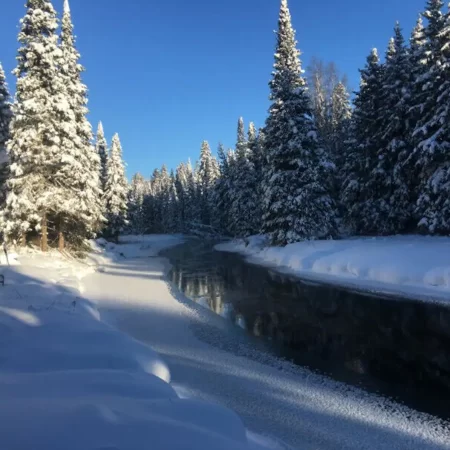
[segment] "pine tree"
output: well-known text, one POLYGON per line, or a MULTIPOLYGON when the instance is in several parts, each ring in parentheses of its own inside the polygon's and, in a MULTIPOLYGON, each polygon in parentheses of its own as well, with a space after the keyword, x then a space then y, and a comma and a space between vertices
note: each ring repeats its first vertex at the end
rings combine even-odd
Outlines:
POLYGON ((8 156, 6 150, 6 144, 10 137, 9 130, 10 124, 12 117, 12 112, 10 100, 10 96, 3 67, 0 62, 0 204, 4 204, 6 193, 6 185, 5 185, 9 172, 8 156))
POLYGON ((175 175, 172 170, 170 176, 170 181, 168 197, 169 202, 168 221, 168 227, 166 231, 168 233, 176 233, 182 231, 182 224, 180 211, 180 207, 178 195, 176 187, 176 179, 175 175))
POLYGON ((416 89, 426 93, 420 106, 421 115, 416 125, 413 135, 415 145, 411 157, 418 175, 418 198, 415 212, 418 219, 418 225, 421 231, 433 234, 450 234, 450 228, 450 80, 450 14, 443 15, 441 11, 444 2, 437 0, 429 0, 427 4, 428 8, 424 14, 428 21, 424 32, 426 39, 424 46, 426 61, 424 75, 416 81, 416 89))
POLYGON ((118 134, 115 134, 112 140, 110 154, 108 159, 106 188, 105 193, 105 197, 107 208, 107 217, 108 221, 107 234, 117 239, 120 233, 123 232, 127 224, 127 207, 128 183, 125 174, 125 167, 122 158, 122 148, 118 134))
POLYGON ((339 82, 334 89, 332 95, 330 109, 331 107, 331 126, 330 146, 332 153, 332 158, 338 169, 338 178, 341 182, 343 177, 339 176, 344 164, 345 154, 345 142, 349 135, 349 130, 352 113, 349 94, 343 82, 339 82))
POLYGON ((410 112, 411 99, 412 95, 411 76, 412 69, 411 62, 411 55, 405 44, 400 26, 397 22, 393 43, 394 54, 386 60, 386 69, 383 100, 386 108, 390 113, 386 119, 383 138, 387 143, 387 152, 393 168, 392 181, 392 194, 390 198, 390 221, 385 228, 385 233, 391 234, 406 231, 412 219, 413 184, 406 167, 406 162, 410 155, 412 143, 411 135, 410 112))
POLYGON ((162 231, 161 207, 159 201, 159 197, 161 190, 161 177, 159 169, 155 169, 152 174, 149 186, 148 194, 146 196, 144 200, 144 214, 145 222, 147 226, 146 233, 161 233, 162 231))
POLYGON ((60 166, 54 175, 61 188, 59 203, 55 206, 52 220, 56 222, 59 233, 59 248, 63 249, 65 235, 68 235, 71 241, 80 243, 87 237, 92 237, 100 228, 103 220, 102 195, 99 178, 100 160, 91 143, 92 139, 92 129, 87 117, 87 89, 81 79, 81 74, 84 69, 79 63, 80 55, 76 49, 70 10, 68 0, 65 0, 61 31, 61 45, 60 71, 65 85, 65 99, 70 109, 70 114, 66 115, 61 133, 62 144, 61 149, 63 154, 60 166))
POLYGON ((62 141, 61 136, 63 123, 71 113, 67 100, 64 80, 59 69, 61 54, 56 33, 58 23, 55 10, 49 0, 28 0, 26 4, 26 14, 22 21, 19 36, 20 47, 17 58, 18 64, 14 72, 17 78, 16 96, 13 108, 14 114, 10 129, 11 138, 7 145, 10 159, 11 174, 7 184, 8 191, 4 215, 4 231, 7 238, 15 238, 35 229, 40 232, 42 249, 47 250, 48 215, 59 210, 61 198, 61 191, 57 180, 54 176, 56 169, 65 163, 61 150, 62 141))
POLYGON ((234 169, 234 178, 232 181, 232 190, 230 210, 230 225, 232 233, 236 236, 249 236, 259 231, 260 221, 261 217, 260 206, 258 203, 258 186, 253 153, 255 149, 257 139, 255 126, 252 122, 249 127, 248 140, 242 133, 244 122, 240 119, 238 125, 238 139, 236 149, 236 159, 234 169))
POLYGON ((204 141, 202 144, 198 170, 197 173, 197 184, 199 205, 200 219, 201 224, 206 225, 211 225, 211 214, 213 207, 213 189, 217 179, 220 175, 219 168, 216 160, 213 156, 208 142, 204 141))
POLYGON ((366 184, 369 194, 372 208, 369 216, 364 218, 371 223, 373 232, 384 235, 389 235, 404 232, 411 217, 410 187, 404 167, 404 163, 408 157, 411 148, 408 136, 408 107, 410 95, 409 85, 410 63, 408 53, 400 27, 397 23, 387 51, 380 94, 380 129, 377 134, 377 150, 374 156, 373 167, 366 184))
POLYGON ((228 227, 228 214, 230 206, 229 203, 229 178, 228 163, 224 147, 221 142, 218 147, 218 165, 220 174, 213 188, 212 196, 214 208, 213 209, 212 226, 221 233, 226 235, 228 227))
POLYGON ((377 165, 377 153, 379 149, 382 116, 380 112, 381 108, 383 75, 384 67, 380 64, 377 50, 373 49, 367 60, 366 67, 361 71, 361 78, 360 89, 355 98, 355 107, 352 118, 351 137, 348 143, 349 148, 346 152, 345 175, 341 201, 347 213, 345 219, 346 224, 352 232, 361 234, 370 233, 376 233, 379 225, 375 218, 374 199, 376 192, 376 186, 383 181, 382 177, 373 172, 377 165))
POLYGON ((4 151, 6 147, 6 143, 9 139, 9 128, 12 116, 12 110, 10 100, 10 96, 3 67, 0 62, 0 151, 4 151))
POLYGON ((105 190, 107 177, 107 167, 108 151, 107 142, 105 136, 102 122, 99 122, 97 131, 96 140, 96 151, 100 158, 100 179, 102 192, 106 191, 105 190))
POLYGON ((282 245, 306 239, 326 238, 335 233, 335 205, 330 195, 330 181, 333 175, 333 166, 324 150, 319 146, 306 84, 302 76, 301 64, 294 31, 291 22, 291 17, 286 0, 282 0, 279 21, 277 48, 275 55, 275 70, 270 84, 272 105, 265 129, 268 164, 265 177, 265 197, 263 225, 263 231, 270 236, 272 244, 282 245))
POLYGON ((314 112, 315 123, 317 130, 323 142, 328 142, 329 138, 329 127, 328 108, 325 91, 322 85, 322 81, 320 77, 319 72, 316 72, 314 79, 314 93, 315 91, 314 107, 313 114, 314 112))
POLYGON ((128 197, 128 207, 129 229, 132 234, 145 234, 147 227, 145 220, 144 207, 144 201, 148 193, 148 184, 144 177, 139 173, 134 175, 132 179, 128 197))
POLYGON ((172 184, 170 175, 166 165, 163 165, 160 172, 159 187, 157 196, 159 204, 160 209, 161 225, 161 229, 162 233, 169 233, 172 221, 170 216, 171 212, 170 200, 171 194, 171 190, 172 184))

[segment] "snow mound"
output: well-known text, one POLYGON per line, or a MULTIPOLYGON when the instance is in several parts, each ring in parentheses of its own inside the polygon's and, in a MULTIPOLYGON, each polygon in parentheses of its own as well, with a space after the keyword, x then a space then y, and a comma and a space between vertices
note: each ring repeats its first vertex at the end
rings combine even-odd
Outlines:
POLYGON ((248 239, 229 242, 217 245, 215 250, 240 253, 249 257, 250 261, 267 265, 307 278, 353 287, 420 298, 430 298, 438 300, 448 300, 450 292, 450 237, 397 236, 382 238, 358 238, 336 241, 311 241, 295 243, 282 248, 266 246, 267 241, 264 236, 254 236, 248 239))

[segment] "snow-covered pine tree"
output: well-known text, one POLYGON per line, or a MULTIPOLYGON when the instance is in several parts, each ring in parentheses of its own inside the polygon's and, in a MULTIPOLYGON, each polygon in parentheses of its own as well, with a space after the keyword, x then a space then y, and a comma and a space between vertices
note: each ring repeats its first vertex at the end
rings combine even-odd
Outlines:
POLYGON ((252 157, 255 172, 256 186, 256 197, 258 204, 258 211, 255 217, 259 217, 255 225, 255 232, 260 233, 261 231, 263 217, 264 191, 264 176, 267 165, 265 142, 265 134, 263 129, 260 129, 257 135, 256 141, 253 146, 252 157))
POLYGON ((155 169, 152 174, 149 185, 149 191, 144 200, 144 213, 145 223, 147 227, 146 230, 147 233, 162 233, 161 206, 159 200, 161 189, 161 175, 159 170, 155 169))
POLYGON ((381 120, 377 152, 374 160, 375 164, 367 184, 373 202, 370 220, 376 228, 374 230, 377 234, 388 235, 405 232, 411 219, 410 183, 408 179, 404 164, 408 157, 411 149, 408 126, 410 90, 409 78, 410 74, 410 60, 399 23, 397 23, 394 30, 394 36, 390 41, 387 52, 382 84, 379 115, 381 120))
POLYGON ((250 170, 249 151, 248 142, 245 133, 245 127, 243 117, 238 119, 237 136, 237 140, 235 152, 236 158, 231 185, 230 198, 230 230, 234 236, 248 236, 249 216, 251 214, 246 205, 248 197, 247 180, 251 175, 250 170))
POLYGON ((247 142, 245 130, 245 125, 243 117, 240 117, 238 121, 237 136, 237 142, 235 152, 236 150, 236 154, 241 153, 245 153, 247 150, 247 142))
POLYGON ((409 100, 409 119, 408 121, 410 133, 411 136, 422 113, 422 108, 425 101, 426 91, 422 91, 422 83, 427 67, 426 45, 426 40, 423 23, 422 16, 419 16, 410 38, 409 61, 410 59, 410 78, 409 82, 411 94, 409 100))
POLYGON ((383 75, 384 68, 380 63, 377 50, 373 49, 367 59, 366 67, 360 71, 361 75, 360 89, 354 101, 355 107, 353 112, 351 129, 344 170, 345 176, 341 197, 341 202, 347 213, 345 219, 346 225, 352 233, 378 233, 378 224, 374 219, 374 210, 373 203, 375 192, 371 190, 371 186, 381 181, 377 178, 372 180, 372 172, 377 164, 377 154, 381 140, 380 140, 382 117, 380 113, 381 108, 383 75))
POLYGON ((249 127, 248 140, 242 135, 241 130, 244 123, 240 118, 238 128, 238 142, 236 148, 236 158, 233 172, 234 176, 232 184, 233 195, 230 207, 230 224, 233 235, 238 236, 249 236, 259 231, 261 216, 260 206, 258 203, 258 185, 255 168, 253 154, 256 144, 256 128, 252 122, 249 127))
POLYGON ((176 169, 175 182, 176 192, 178 200, 179 216, 179 226, 182 233, 186 228, 186 215, 189 202, 188 182, 187 175, 186 166, 184 163, 180 163, 176 169))
POLYGON ((200 157, 197 174, 197 183, 199 206, 201 224, 206 225, 211 225, 211 215, 213 207, 213 189, 217 179, 220 175, 220 173, 217 161, 213 156, 208 142, 204 141, 202 144, 200 157))
POLYGON ((99 156, 100 160, 100 179, 102 192, 106 191, 105 190, 107 177, 107 169, 108 149, 107 142, 105 137, 104 130, 102 122, 99 122, 96 137, 96 151, 99 156))
POLYGON ((132 234, 145 234, 147 226, 145 222, 144 207, 144 200, 148 193, 148 184, 144 177, 139 172, 133 176, 130 187, 128 198, 128 207, 129 229, 132 234))
POLYGON ((125 166, 122 157, 122 150, 119 135, 115 134, 112 140, 110 154, 108 158, 107 173, 107 179, 105 193, 105 197, 107 208, 107 216, 108 222, 107 231, 107 235, 117 239, 119 235, 125 228, 127 224, 127 209, 128 183, 125 174, 125 166))
POLYGON ((429 0, 424 15, 428 22, 424 32, 426 39, 424 47, 427 59, 424 74, 420 79, 416 80, 416 90, 421 88, 426 94, 420 107, 421 114, 413 134, 414 148, 411 159, 418 172, 418 198, 415 212, 417 216, 419 229, 424 233, 450 235, 450 81, 450 13, 442 14, 443 1, 437 0, 429 0))
POLYGON ((249 196, 247 200, 247 207, 250 208, 250 223, 247 228, 247 234, 250 235, 260 233, 262 222, 262 171, 263 163, 262 159, 263 155, 263 149, 261 145, 264 142, 260 139, 254 123, 250 121, 248 132, 248 156, 249 162, 248 166, 250 170, 249 174, 249 178, 247 182, 247 191, 249 192, 249 196))
POLYGON ((49 0, 28 0, 26 4, 26 14, 22 20, 18 39, 21 45, 17 56, 18 65, 14 72, 17 78, 16 94, 10 131, 11 138, 7 145, 10 161, 10 177, 7 183, 7 197, 3 216, 5 238, 10 239, 21 237, 25 243, 25 234, 34 229, 40 232, 42 249, 46 251, 48 247, 47 235, 49 214, 55 213, 54 208, 60 208, 61 191, 58 180, 54 177, 56 170, 64 161, 64 156, 61 152, 62 141, 61 137, 65 119, 71 112, 66 96, 65 81, 60 71, 61 51, 58 45, 58 37, 56 33, 58 23, 55 10, 49 0))
POLYGON ((335 87, 332 93, 331 103, 330 107, 331 111, 331 127, 330 146, 332 154, 332 158, 337 167, 337 177, 340 183, 342 180, 342 170, 345 158, 345 142, 348 138, 349 132, 349 128, 352 114, 352 110, 350 102, 350 96, 344 83, 341 80, 335 87))
POLYGON ((313 104, 314 106, 313 114, 314 112, 315 125, 322 142, 328 142, 329 138, 329 126, 328 107, 325 90, 321 80, 320 73, 316 72, 314 79, 314 90, 315 96, 313 104))
POLYGON ((12 116, 12 106, 10 102, 10 96, 3 67, 0 62, 0 204, 3 205, 6 194, 6 187, 5 183, 9 173, 8 155, 6 149, 6 143, 9 139, 9 129, 12 116))
POLYGON ((212 221, 212 226, 222 234, 229 234, 230 195, 231 183, 228 160, 224 145, 220 143, 218 147, 218 162, 220 174, 213 188, 213 201, 214 207, 212 221))
POLYGON ((325 151, 319 146, 305 79, 302 76, 301 64, 287 0, 282 0, 277 37, 277 48, 275 54, 275 70, 270 84, 272 104, 265 128, 268 165, 265 177, 265 198, 263 224, 263 231, 270 236, 272 244, 282 245, 306 239, 316 239, 329 237, 335 233, 336 211, 335 203, 330 195, 334 167, 325 151))
POLYGON ((93 137, 91 125, 87 119, 87 87, 82 83, 81 74, 85 69, 79 64, 80 55, 76 48, 70 9, 68 0, 65 0, 61 31, 61 57, 59 61, 60 70, 65 86, 64 99, 61 95, 61 100, 67 102, 71 112, 62 117, 61 144, 61 163, 53 177, 58 183, 61 189, 59 198, 52 199, 55 203, 52 220, 55 224, 59 233, 59 248, 63 249, 66 236, 73 243, 81 243, 87 237, 92 237, 99 231, 103 223, 103 207, 101 199, 102 195, 99 178, 100 164, 100 159, 91 142, 93 137))
POLYGON ((5 74, 2 66, 0 62, 0 151, 6 151, 6 143, 9 139, 9 129, 12 116, 12 106, 10 100, 10 94, 9 92, 5 74))
POLYGON ((173 169, 170 174, 170 181, 168 197, 169 204, 168 213, 168 226, 166 232, 169 233, 176 233, 182 231, 182 223, 181 219, 179 199, 176 187, 176 177, 173 169))
POLYGON ((159 191, 157 194, 157 196, 160 208, 161 220, 161 229, 163 233, 169 233, 172 220, 170 216, 171 212, 170 204, 171 190, 171 178, 168 170, 166 165, 163 165, 160 172, 159 185, 159 191))
POLYGON ((190 159, 188 159, 186 170, 188 183, 189 201, 189 205, 186 212, 187 216, 186 221, 189 228, 194 224, 200 222, 200 204, 198 196, 198 182, 196 174, 194 170, 190 159))

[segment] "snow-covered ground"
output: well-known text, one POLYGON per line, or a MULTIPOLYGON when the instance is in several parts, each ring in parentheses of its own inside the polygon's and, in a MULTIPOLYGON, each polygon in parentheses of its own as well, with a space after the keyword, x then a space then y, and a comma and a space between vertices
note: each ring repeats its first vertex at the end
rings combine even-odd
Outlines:
POLYGON ((156 256, 157 251, 180 242, 180 237, 126 238, 120 246, 100 242, 106 249, 94 244, 94 252, 83 264, 55 253, 44 255, 30 253, 18 256, 21 265, 1 268, 7 282, 0 292, 0 448, 10 450, 68 450, 207 449, 247 450, 288 448, 309 449, 450 449, 447 423, 331 380, 273 359, 247 346, 244 334, 225 320, 175 293, 165 281, 167 261, 156 256))
POLYGON ((399 295, 421 299, 450 302, 450 237, 397 236, 382 238, 356 238, 343 240, 311 241, 296 243, 282 248, 267 246, 264 236, 254 236, 248 239, 232 241, 217 245, 216 249, 220 251, 235 252, 246 255, 251 262, 274 267, 281 271, 294 274, 309 279, 388 294, 399 295))

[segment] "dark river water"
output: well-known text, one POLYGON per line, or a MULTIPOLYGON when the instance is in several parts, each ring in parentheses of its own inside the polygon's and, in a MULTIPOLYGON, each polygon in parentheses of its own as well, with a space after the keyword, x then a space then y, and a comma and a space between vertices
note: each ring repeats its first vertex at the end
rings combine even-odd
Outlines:
POLYGON ((254 337, 264 340, 265 346, 272 354, 331 377, 392 398, 416 409, 449 419, 450 415, 450 307, 407 300, 398 300, 367 295, 331 286, 308 283, 294 277, 277 273, 270 269, 250 264, 238 255, 214 251, 212 242, 195 240, 163 252, 173 266, 170 276, 174 285, 189 298, 232 322, 254 337))

